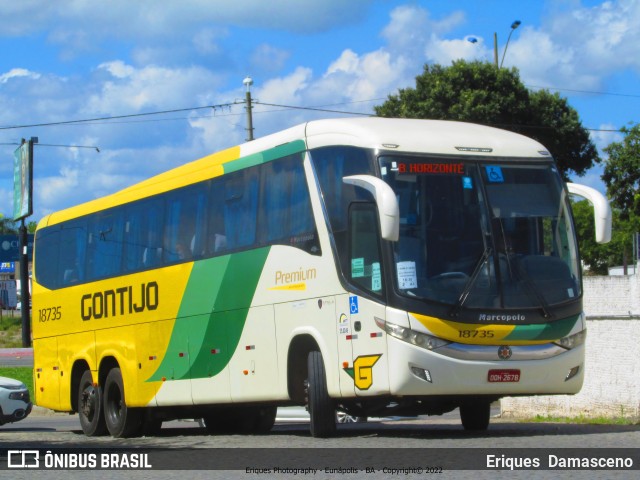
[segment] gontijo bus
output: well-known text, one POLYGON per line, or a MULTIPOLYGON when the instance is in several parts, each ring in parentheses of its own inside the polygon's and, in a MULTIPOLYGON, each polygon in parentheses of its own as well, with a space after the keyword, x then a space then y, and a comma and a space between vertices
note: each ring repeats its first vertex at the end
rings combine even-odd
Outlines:
POLYGON ((165 419, 203 418, 209 431, 263 432, 272 428, 277 405, 307 405, 312 436, 329 436, 335 432, 335 410, 358 416, 440 414, 458 408, 465 429, 487 429, 490 403, 504 396, 577 393, 583 384, 585 336, 580 264, 568 193, 584 195, 594 204, 598 242, 610 239, 611 215, 607 201, 593 189, 564 183, 545 147, 518 134, 478 125, 438 121, 366 118, 314 121, 202 158, 102 198, 52 214, 40 221, 35 238, 33 329, 36 404, 58 411, 78 412, 84 434, 123 437, 156 431, 165 419))

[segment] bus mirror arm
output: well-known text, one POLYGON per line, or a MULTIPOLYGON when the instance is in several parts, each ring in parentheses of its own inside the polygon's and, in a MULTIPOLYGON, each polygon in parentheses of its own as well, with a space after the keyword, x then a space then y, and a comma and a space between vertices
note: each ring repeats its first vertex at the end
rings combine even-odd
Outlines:
POLYGON ((571 183, 567 183, 567 188, 569 193, 577 195, 586 199, 593 205, 594 209, 595 231, 595 238, 597 243, 607 243, 611 240, 612 220, 612 212, 608 200, 598 191, 594 188, 579 184, 571 183))
POLYGON ((398 241, 399 237, 399 207, 395 193, 389 185, 379 178, 367 175, 355 175, 342 178, 343 182, 347 184, 357 186, 365 189, 371 193, 374 197, 378 210, 379 221, 381 229, 381 237, 386 240, 393 241, 398 241))

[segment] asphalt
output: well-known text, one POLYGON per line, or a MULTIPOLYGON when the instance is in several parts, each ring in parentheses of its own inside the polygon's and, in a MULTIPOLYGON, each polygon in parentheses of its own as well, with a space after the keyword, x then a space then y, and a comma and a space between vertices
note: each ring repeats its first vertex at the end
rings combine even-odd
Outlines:
POLYGON ((33 348, 5 348, 0 350, 0 367, 17 366, 33 367, 33 348))

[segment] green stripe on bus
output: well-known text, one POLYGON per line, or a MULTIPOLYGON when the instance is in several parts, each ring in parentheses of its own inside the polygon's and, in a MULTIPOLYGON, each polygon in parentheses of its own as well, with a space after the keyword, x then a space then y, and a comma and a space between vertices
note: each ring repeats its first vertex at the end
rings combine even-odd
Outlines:
POLYGON ((204 378, 217 375, 225 368, 238 345, 262 270, 256 267, 265 263, 271 248, 263 248, 195 262, 186 288, 166 353, 159 367, 147 381, 159 381, 163 378, 172 379, 204 378), (180 352, 188 352, 187 357, 179 356, 180 352))
POLYGON ((223 164, 224 172, 226 174, 271 161, 304 151, 306 147, 305 142, 301 140, 296 140, 259 153, 249 155, 227 163, 223 164))
POLYGON ((513 331, 503 339, 506 341, 511 340, 557 340, 568 335, 575 325, 579 318, 579 314, 560 320, 554 321, 544 324, 517 325, 513 331))

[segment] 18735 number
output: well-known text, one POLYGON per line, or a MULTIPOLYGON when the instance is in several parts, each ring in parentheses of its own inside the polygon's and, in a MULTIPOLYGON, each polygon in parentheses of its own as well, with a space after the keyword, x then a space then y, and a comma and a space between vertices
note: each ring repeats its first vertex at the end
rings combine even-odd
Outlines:
POLYGON ((62 310, 60 306, 55 307, 39 309, 39 321, 43 323, 45 322, 61 320, 62 316, 62 310))

